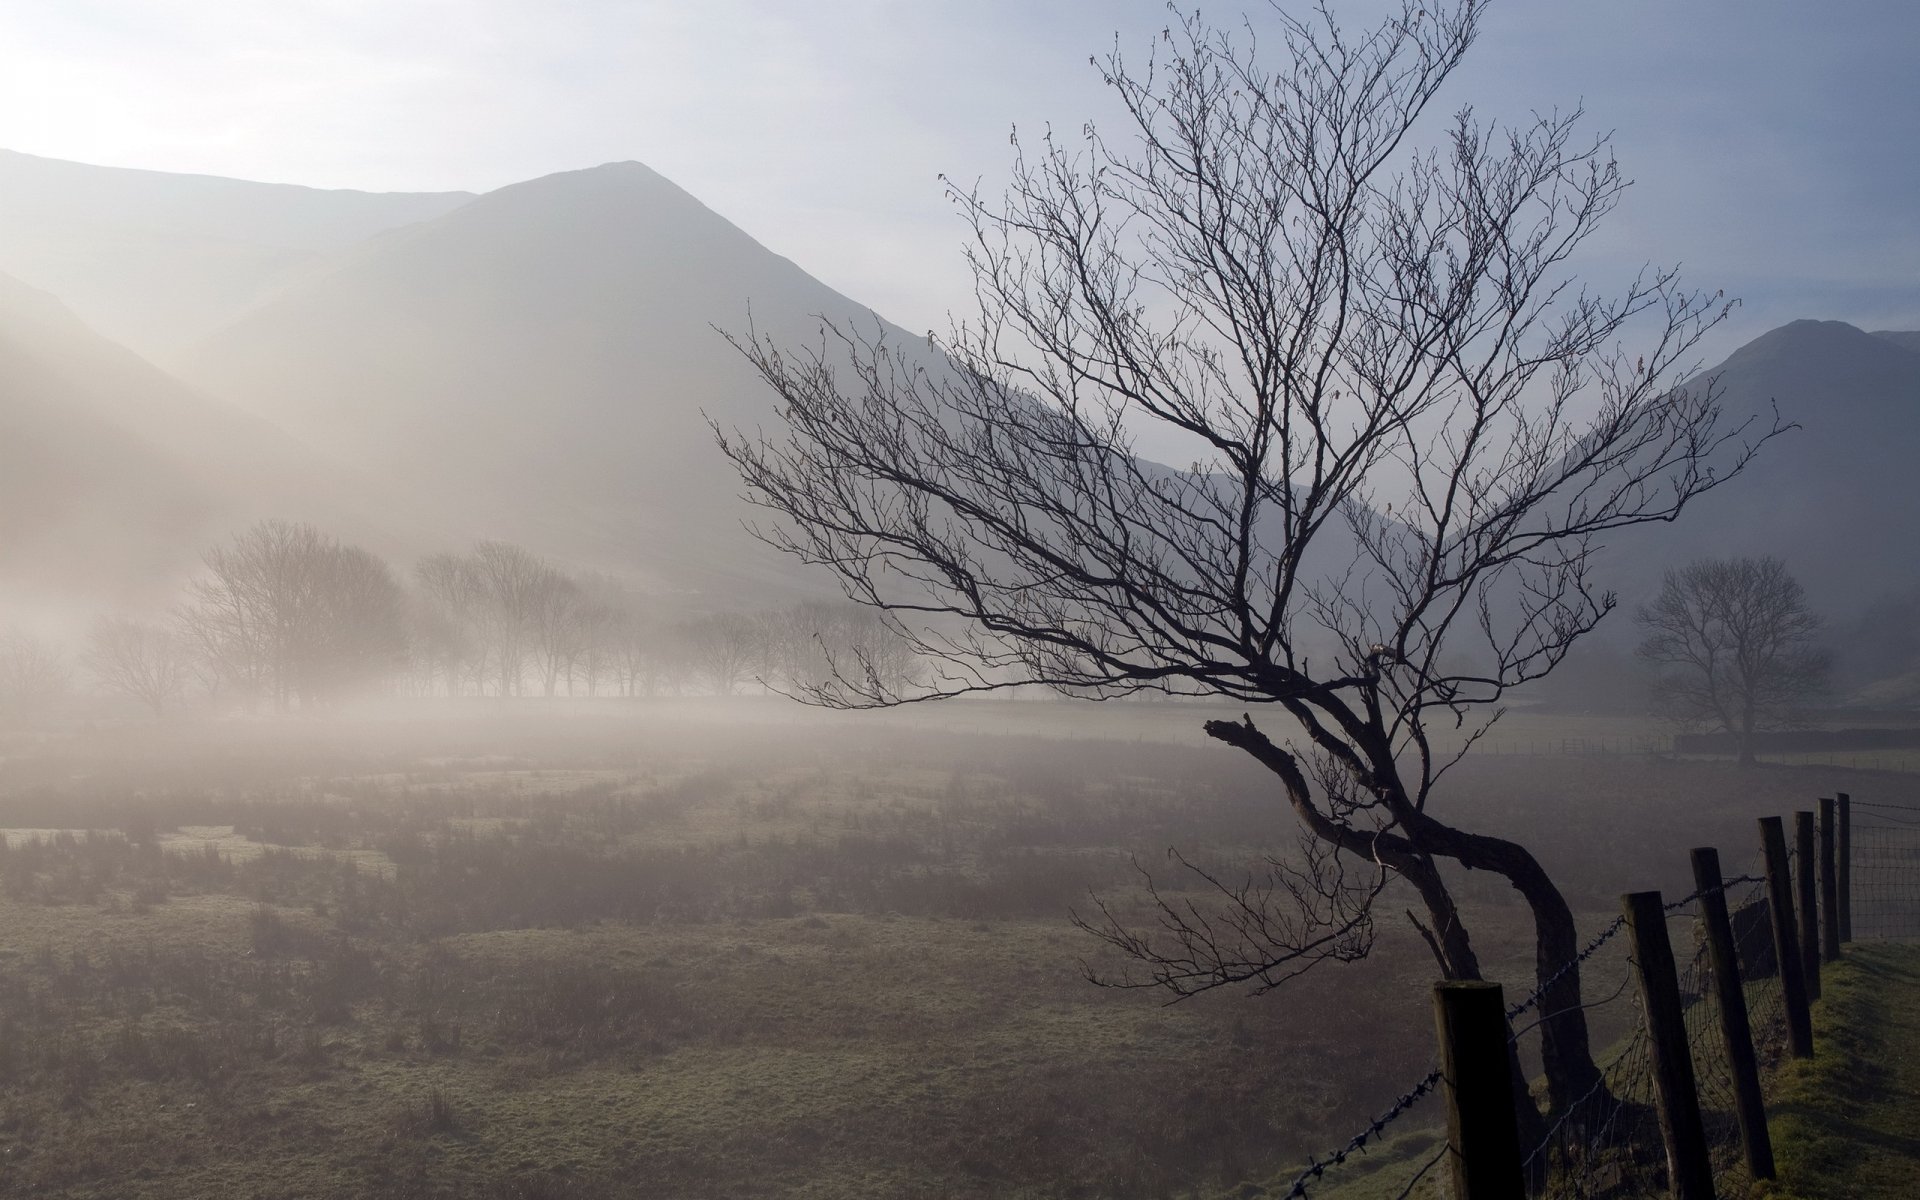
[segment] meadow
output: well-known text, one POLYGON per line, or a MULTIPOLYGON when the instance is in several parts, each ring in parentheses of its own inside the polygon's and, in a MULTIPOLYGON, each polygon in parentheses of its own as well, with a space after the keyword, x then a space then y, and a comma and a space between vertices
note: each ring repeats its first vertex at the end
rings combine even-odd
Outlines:
MULTIPOLYGON (((1097 893, 1130 919, 1149 920, 1136 863, 1183 896, 1169 847, 1233 873, 1293 845, 1292 821, 1261 772, 1199 734, 1203 706, 1020 701, 839 717, 744 701, 502 706, 305 720, 79 724, 0 744, 0 1192, 38 1196, 537 1197, 553 1196, 1058 1197, 1205 1194, 1277 1175, 1349 1135, 1429 1067, 1431 962, 1390 894, 1372 958, 1315 972, 1261 998, 1223 991, 1169 1006, 1161 994, 1094 987, 1084 976, 1118 968, 1068 917, 1097 893)), ((1606 749, 1636 729, 1520 716, 1508 738, 1581 743, 1586 753, 1478 754, 1449 779, 1443 802, 1457 819, 1534 845, 1590 928, 1612 918, 1623 890, 1689 887, 1685 847, 1718 843, 1732 873, 1753 857, 1752 816, 1801 808, 1822 791, 1905 796, 1907 776, 1828 765, 1737 767, 1606 749)), ((1495 880, 1458 877, 1485 960, 1520 991, 1531 974, 1522 916, 1495 880)))

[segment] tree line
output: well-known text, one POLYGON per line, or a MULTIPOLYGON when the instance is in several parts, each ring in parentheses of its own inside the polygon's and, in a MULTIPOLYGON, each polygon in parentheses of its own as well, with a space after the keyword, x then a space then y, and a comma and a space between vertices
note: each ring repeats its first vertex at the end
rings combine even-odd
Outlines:
POLYGON ((0 637, 0 708, 17 717, 43 706, 73 685, 75 667, 101 691, 129 698, 164 716, 196 700, 249 711, 307 711, 362 694, 522 697, 735 694, 751 690, 803 692, 848 669, 872 673, 906 686, 920 671, 914 654, 878 615, 853 605, 812 602, 764 610, 675 611, 607 574, 570 571, 518 545, 486 540, 464 553, 429 554, 404 578, 380 557, 304 523, 269 519, 206 551, 180 602, 159 618, 100 617, 73 662, 54 643, 16 631, 0 637))

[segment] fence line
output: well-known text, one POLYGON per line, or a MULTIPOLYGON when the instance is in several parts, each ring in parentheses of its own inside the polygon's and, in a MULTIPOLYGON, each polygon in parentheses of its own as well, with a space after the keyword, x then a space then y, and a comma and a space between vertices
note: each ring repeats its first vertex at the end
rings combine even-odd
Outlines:
MULTIPOLYGON (((1561 1111, 1545 1114, 1544 1129, 1520 1146, 1520 1173, 1529 1200, 1596 1200, 1603 1196, 1666 1194, 1672 1187, 1670 1152, 1658 1117, 1654 1060, 1641 993, 1633 984, 1643 966, 1627 953, 1615 979, 1612 967, 1585 981, 1581 1004, 1595 1038, 1598 1077, 1587 1093, 1561 1111)), ((1739 1123, 1738 1077, 1716 1012, 1709 945, 1701 932, 1700 900, 1715 890, 1725 897, 1734 938, 1738 993, 1746 1011, 1755 1063, 1765 1077, 1789 1057, 1789 1013, 1773 936, 1768 884, 1755 851, 1748 871, 1662 906, 1672 944, 1686 1051, 1690 1059, 1715 1195, 1746 1195, 1756 1184, 1739 1123)), ((1920 937, 1920 805, 1850 800, 1853 810, 1840 877, 1851 885, 1837 896, 1840 912, 1851 919, 1851 940, 1920 937)), ((1325 1158, 1312 1158, 1281 1196, 1286 1200, 1311 1200, 1309 1189, 1359 1177, 1334 1173, 1380 1143, 1386 1130, 1445 1082, 1437 1069, 1427 1073, 1383 1114, 1325 1158)), ((1508 1054, 1520 1054, 1555 1013, 1539 1012, 1547 993, 1569 972, 1594 960, 1628 925, 1624 916, 1612 920, 1554 973, 1506 1010, 1508 1054), (1513 1023, 1536 1011, 1531 1023, 1513 1023)), ((1434 1170, 1454 1149, 1442 1132, 1437 1147, 1368 1163, 1367 1195, 1441 1196, 1443 1173, 1434 1170)), ((1830 849, 1808 856, 1789 852, 1789 869, 1795 879, 1817 868, 1830 849)))

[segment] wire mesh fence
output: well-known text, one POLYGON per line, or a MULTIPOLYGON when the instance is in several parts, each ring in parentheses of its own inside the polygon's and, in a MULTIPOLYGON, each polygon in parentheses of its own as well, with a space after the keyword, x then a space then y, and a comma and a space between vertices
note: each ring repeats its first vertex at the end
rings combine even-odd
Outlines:
POLYGON ((1920 807, 1856 799, 1852 801, 1851 850, 1852 932, 1856 939, 1913 939, 1920 936, 1920 807))
POLYGON ((1438 1170, 1448 1148, 1444 1127, 1435 1127, 1434 1120, 1445 1120, 1434 1103, 1421 1104, 1441 1087, 1441 1072, 1434 1068, 1401 1094, 1391 1107, 1341 1146, 1310 1159, 1284 1190, 1268 1193, 1284 1200, 1332 1200, 1337 1197, 1360 1195, 1401 1200, 1444 1195, 1436 1189, 1441 1176, 1438 1170), (1388 1130, 1410 1113, 1416 1116, 1407 1126, 1388 1130))
MULTIPOLYGON (((1668 1194, 1671 1165, 1657 1105, 1656 1062, 1624 917, 1604 925, 1571 960, 1508 1008, 1509 1048, 1524 1076, 1540 1063, 1540 1030, 1557 1016, 1545 999, 1567 971, 1582 970, 1580 1009, 1586 1020, 1598 1074, 1581 1095, 1553 1110, 1540 1086, 1520 1109, 1522 1172, 1528 1196, 1540 1200, 1611 1200, 1668 1194)), ((1673 948, 1687 1051, 1716 1194, 1724 1200, 1764 1195, 1766 1185, 1751 1171, 1739 1121, 1738 1073, 1722 1028, 1701 903, 1704 889, 1665 905, 1667 936, 1673 948)), ((1308 1162, 1286 1190, 1266 1193, 1292 1200, 1402 1200, 1451 1194, 1444 1104, 1426 1099, 1444 1091, 1440 1071, 1433 1070, 1348 1143, 1308 1162)), ((1854 800, 1850 832, 1852 938, 1920 939, 1920 806, 1854 800)), ((1789 1057, 1788 1012, 1762 855, 1755 854, 1744 872, 1720 884, 1732 931, 1739 997, 1747 1018, 1755 1064, 1764 1080, 1789 1057)), ((1811 867, 1789 846, 1787 867, 1794 878, 1811 867)))

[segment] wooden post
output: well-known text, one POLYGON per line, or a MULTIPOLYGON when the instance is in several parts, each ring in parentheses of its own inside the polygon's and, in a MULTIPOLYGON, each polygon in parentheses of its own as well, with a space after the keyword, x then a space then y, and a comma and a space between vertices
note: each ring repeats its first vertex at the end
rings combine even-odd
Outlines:
POLYGON ((1441 982, 1434 986, 1435 1017, 1448 1105, 1449 1154, 1455 1200, 1524 1200, 1525 1195, 1506 1017, 1500 984, 1472 981, 1441 982))
POLYGON ((1787 1021, 1789 1049, 1794 1057, 1812 1057, 1813 1038, 1799 947, 1794 925, 1792 889, 1782 819, 1778 816, 1761 818, 1758 823, 1763 847, 1776 958, 1787 1021))
POLYGON ((1810 810, 1795 811, 1795 883, 1797 903, 1798 934, 1806 995, 1810 1002, 1820 998, 1821 991, 1815 855, 1814 813, 1810 810))
POLYGON ((1840 929, 1836 867, 1836 803, 1833 799, 1819 798, 1819 882, 1820 888, 1822 961, 1830 963, 1840 959, 1840 929))
POLYGON ((1655 1085, 1655 1103, 1666 1148, 1670 1194, 1677 1200, 1715 1200, 1712 1172, 1689 1047, 1674 960, 1668 936, 1661 894, 1657 891, 1626 894, 1622 900, 1645 1017, 1655 1085))
POLYGON ((1837 846, 1838 902, 1841 942, 1848 943, 1852 942, 1851 905, 1851 853, 1850 824, 1850 793, 1837 792, 1838 824, 1837 846))
POLYGON ((1691 850, 1691 859, 1707 941, 1720 1033, 1734 1087, 1736 1116, 1748 1173, 1755 1179, 1774 1179, 1775 1169, 1746 1002, 1717 850, 1709 846, 1691 850))

